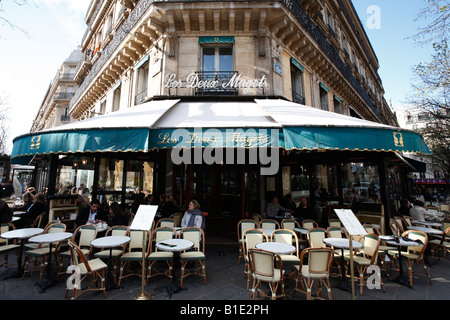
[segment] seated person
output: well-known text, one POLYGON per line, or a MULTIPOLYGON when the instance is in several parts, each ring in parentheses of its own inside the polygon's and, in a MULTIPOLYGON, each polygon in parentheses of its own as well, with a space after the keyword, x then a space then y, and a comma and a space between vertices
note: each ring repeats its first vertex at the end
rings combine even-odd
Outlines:
POLYGON ((6 223, 11 222, 13 215, 13 211, 4 200, 0 200, 0 222, 2 223, 6 223))
POLYGON ((107 215, 101 210, 99 210, 100 203, 98 199, 94 199, 90 202, 89 206, 84 208, 80 210, 76 219, 77 226, 86 225, 84 224, 93 223, 97 223, 100 221, 107 221, 107 215))
POLYGON ((403 199, 402 199, 400 203, 402 203, 401 204, 398 210, 399 215, 403 217, 404 216, 408 216, 410 215, 410 211, 411 207, 409 200, 403 199))
POLYGON ((298 207, 295 212, 295 216, 299 218, 299 222, 303 221, 305 219, 315 219, 315 212, 313 208, 309 205, 307 198, 303 196, 300 200, 300 203, 298 207))
POLYGON ((37 194, 33 203, 28 209, 26 213, 19 219, 14 221, 13 223, 16 227, 17 228, 24 228, 31 227, 31 226, 37 217, 41 214, 47 211, 46 197, 44 193, 41 193, 37 194))
POLYGON ((420 221, 425 221, 425 215, 427 215, 427 212, 425 208, 424 209, 424 204, 422 201, 418 200, 414 201, 414 207, 410 209, 409 213, 413 220, 420 221))
POLYGON ((30 206, 34 203, 34 195, 29 191, 27 191, 23 194, 22 199, 24 203, 20 206, 14 208, 14 211, 27 211, 30 206))
POLYGON ((200 205, 199 204, 196 200, 192 200, 189 204, 189 208, 188 209, 185 213, 183 217, 181 222, 181 226, 182 228, 189 227, 198 227, 203 229, 204 231, 205 227, 205 219, 203 215, 203 213, 200 209, 200 205))
POLYGON ((111 221, 109 225, 112 226, 123 225, 127 226, 130 224, 130 220, 131 216, 129 211, 122 208, 122 206, 116 202, 114 202, 110 205, 109 212, 111 216, 111 221))
POLYGON ((276 197, 273 197, 272 201, 267 204, 266 209, 266 217, 269 218, 275 218, 280 216, 282 212, 283 213, 287 213, 285 212, 292 213, 293 213, 293 210, 287 209, 280 205, 278 201, 278 197, 274 196, 276 197))

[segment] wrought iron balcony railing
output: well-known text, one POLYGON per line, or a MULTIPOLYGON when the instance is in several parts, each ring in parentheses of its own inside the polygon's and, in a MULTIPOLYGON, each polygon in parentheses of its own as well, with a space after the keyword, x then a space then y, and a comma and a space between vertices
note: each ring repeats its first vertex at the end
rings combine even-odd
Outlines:
POLYGON ((54 99, 59 100, 70 100, 74 95, 74 93, 72 92, 67 93, 61 92, 57 93, 55 93, 54 98, 54 99))
POLYGON ((139 93, 135 96, 135 105, 137 105, 143 103, 147 98, 148 89, 145 89, 139 93))
POLYGON ((292 91, 293 102, 305 105, 305 97, 304 97, 298 93, 294 91, 292 91))
POLYGON ((198 85, 194 87, 195 89, 195 95, 238 95, 238 89, 230 84, 230 80, 235 76, 239 75, 237 71, 197 71, 196 74, 198 78, 198 85))

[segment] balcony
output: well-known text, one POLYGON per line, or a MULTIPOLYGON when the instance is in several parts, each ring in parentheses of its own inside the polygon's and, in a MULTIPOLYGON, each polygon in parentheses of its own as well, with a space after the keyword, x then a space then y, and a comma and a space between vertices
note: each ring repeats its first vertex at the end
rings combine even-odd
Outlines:
POLYGON ((231 80, 238 75, 238 71, 199 71, 195 73, 198 78, 197 84, 199 85, 194 87, 195 91, 195 95, 203 96, 204 95, 238 95, 238 88, 229 84, 231 80))
POLYGON ((305 105, 305 97, 304 97, 298 93, 294 91, 292 91, 292 96, 293 102, 298 103, 304 105, 305 105))
POLYGON ((147 98, 148 89, 146 88, 135 96, 135 105, 138 105, 144 103, 147 98))
POLYGON ((53 97, 54 100, 70 100, 74 95, 74 93, 73 92, 65 93, 57 92, 59 93, 55 93, 55 95, 53 97))
POLYGON ((61 122, 70 122, 70 115, 61 115, 61 122))

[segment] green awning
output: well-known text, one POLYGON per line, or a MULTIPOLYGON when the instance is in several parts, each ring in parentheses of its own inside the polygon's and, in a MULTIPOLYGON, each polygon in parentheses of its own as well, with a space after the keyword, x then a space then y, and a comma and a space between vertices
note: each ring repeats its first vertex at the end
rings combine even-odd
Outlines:
POLYGON ((199 39, 199 44, 209 44, 213 43, 217 44, 226 43, 234 43, 234 36, 200 36, 199 39))
POLYGON ((11 158, 12 164, 26 164, 34 155, 84 153, 127 152, 146 152, 150 150, 176 147, 193 148, 201 147, 234 148, 257 148, 261 147, 282 148, 289 150, 327 150, 376 151, 429 154, 430 152, 421 135, 413 131, 351 117, 310 107, 279 99, 257 99, 250 101, 185 101, 169 100, 156 100, 121 111, 22 136, 15 138, 11 158))
POLYGON ((340 127, 288 127, 283 129, 284 145, 284 149, 313 150, 338 150, 361 151, 389 151, 423 153, 429 153, 429 150, 420 135, 410 131, 401 131, 378 128, 340 127))
POLYGON ((20 163, 15 158, 24 157, 29 157, 34 155, 53 154, 81 153, 96 152, 135 152, 148 150, 148 128, 142 129, 105 129, 75 130, 63 132, 43 132, 21 136, 15 139, 11 157, 14 157, 14 163, 20 163))

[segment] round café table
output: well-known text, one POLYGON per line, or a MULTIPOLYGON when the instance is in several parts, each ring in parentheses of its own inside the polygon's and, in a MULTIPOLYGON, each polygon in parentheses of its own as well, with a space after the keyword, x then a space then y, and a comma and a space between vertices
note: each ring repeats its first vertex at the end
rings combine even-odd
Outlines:
POLYGON ((109 253, 108 268, 106 280, 106 290, 117 289, 120 288, 114 283, 111 270, 113 264, 112 257, 112 252, 113 248, 118 247, 130 242, 130 237, 126 236, 106 236, 92 240, 90 244, 94 247, 104 249, 109 249, 109 253))
MULTIPOLYGON (((325 244, 334 248, 338 248, 341 249, 341 279, 337 286, 338 288, 346 291, 351 292, 351 288, 346 280, 345 272, 344 259, 344 249, 350 249, 350 243, 349 239, 343 238, 326 238, 322 240, 325 244)), ((360 249, 364 246, 363 245, 362 243, 354 240, 352 240, 352 248, 355 249, 360 249)))
MULTIPOLYGON (((442 235, 444 231, 437 229, 425 227, 415 226, 408 226, 407 229, 412 230, 422 231, 423 232, 428 234, 437 235, 442 235)), ((440 223, 439 225, 441 225, 440 223)))
POLYGON ((49 248, 48 260, 47 263, 45 276, 43 280, 39 283, 34 284, 40 288, 39 292, 42 293, 49 287, 53 285, 55 282, 51 277, 51 268, 52 246, 54 243, 58 243, 71 237, 73 234, 69 232, 56 232, 54 233, 48 233, 40 235, 35 236, 29 239, 29 242, 43 244, 47 243, 49 248))
POLYGON ((286 255, 291 253, 295 251, 296 250, 295 246, 284 243, 278 242, 264 242, 256 244, 256 248, 272 252, 274 252, 281 255, 286 255))
POLYGON ((193 247, 194 243, 192 241, 185 239, 181 239, 175 238, 173 239, 169 239, 161 241, 156 243, 156 246, 159 250, 172 252, 174 253, 173 258, 173 274, 171 283, 167 289, 169 295, 174 294, 182 290, 180 286, 180 280, 178 272, 181 267, 180 260, 180 252, 187 250, 193 247))
POLYGON ((17 258, 18 267, 16 271, 10 276, 4 279, 22 277, 23 273, 23 265, 22 261, 23 253, 23 249, 25 240, 30 238, 43 232, 45 230, 41 228, 23 228, 9 231, 2 234, 1 233, 1 237, 7 239, 16 239, 20 240, 19 256, 17 258))
POLYGON ((302 235, 307 235, 308 229, 301 227, 297 228, 294 228, 294 231, 301 234, 302 235))
POLYGON ((275 232, 275 229, 269 228, 257 228, 260 230, 264 231, 267 235, 269 239, 270 239, 273 232, 274 230, 275 232))
POLYGON ((399 275, 393 281, 402 285, 404 285, 410 288, 409 279, 404 275, 403 268, 401 251, 401 247, 416 246, 420 245, 415 241, 410 239, 409 240, 404 238, 405 237, 387 236, 380 236, 380 239, 384 241, 389 245, 398 247, 399 265, 399 275))

